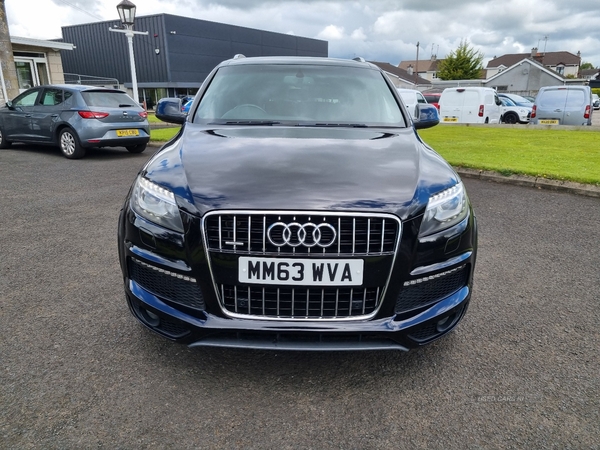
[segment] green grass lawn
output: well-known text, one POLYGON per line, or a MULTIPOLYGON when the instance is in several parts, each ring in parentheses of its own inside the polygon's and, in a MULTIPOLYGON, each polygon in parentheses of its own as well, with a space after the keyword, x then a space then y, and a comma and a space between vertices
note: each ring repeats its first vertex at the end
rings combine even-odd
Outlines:
POLYGON ((165 142, 169 140, 179 131, 180 127, 173 128, 159 128, 151 129, 150 136, 150 140, 154 142, 165 142))
POLYGON ((526 126, 513 128, 495 127, 472 127, 439 125, 430 129, 422 130, 418 134, 453 166, 495 171, 505 175, 520 174, 592 184, 600 184, 600 133, 584 130, 540 129, 526 126))
MULTIPOLYGON (((600 133, 586 130, 568 130, 524 127, 477 127, 446 125, 440 125, 419 132, 423 140, 431 146, 455 167, 459 167, 495 171, 504 175, 519 174, 600 185, 600 133)), ((180 128, 165 128, 151 130, 151 141, 168 141, 180 128)))

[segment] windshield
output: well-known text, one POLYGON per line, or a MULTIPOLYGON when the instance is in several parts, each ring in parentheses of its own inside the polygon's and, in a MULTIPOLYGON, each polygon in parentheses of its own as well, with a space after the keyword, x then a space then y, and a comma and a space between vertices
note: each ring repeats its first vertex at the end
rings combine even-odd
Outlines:
POLYGON ((131 107, 135 106, 135 102, 133 99, 123 92, 115 91, 105 91, 100 90, 96 91, 83 91, 81 94, 88 106, 93 107, 112 107, 114 108, 131 107))
POLYGON ((392 92, 379 70, 328 65, 294 65, 258 64, 249 65, 226 66, 219 69, 203 96, 193 119, 195 123, 237 124, 242 123, 338 126, 405 126, 401 110, 392 92))
POLYGON ((519 106, 528 107, 532 107, 533 103, 521 96, 514 94, 509 97, 504 97, 506 98, 510 98, 510 100, 514 103, 519 106))

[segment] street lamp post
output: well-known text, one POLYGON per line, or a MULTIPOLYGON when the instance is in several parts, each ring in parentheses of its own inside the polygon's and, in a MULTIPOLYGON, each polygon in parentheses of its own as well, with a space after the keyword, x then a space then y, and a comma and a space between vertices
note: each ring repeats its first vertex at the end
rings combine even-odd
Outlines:
POLYGON ((148 35, 148 32, 133 31, 133 27, 136 11, 136 6, 129 0, 122 0, 117 6, 120 19, 125 29, 119 29, 109 28, 110 31, 123 33, 126 35, 128 43, 130 64, 132 83, 133 97, 136 102, 139 102, 138 90, 133 45, 133 37, 135 34, 148 35))

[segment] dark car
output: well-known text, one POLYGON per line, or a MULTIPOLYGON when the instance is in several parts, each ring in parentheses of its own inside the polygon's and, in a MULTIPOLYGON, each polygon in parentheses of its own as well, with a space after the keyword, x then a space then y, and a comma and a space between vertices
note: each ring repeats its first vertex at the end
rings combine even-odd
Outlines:
POLYGON ((415 130, 438 124, 438 111, 431 105, 419 104, 413 122, 394 87, 380 68, 366 62, 318 58, 238 58, 223 62, 210 73, 188 115, 181 113, 179 99, 162 99, 157 106, 157 118, 184 124, 177 136, 154 155, 140 171, 124 203, 118 226, 119 255, 127 301, 134 316, 147 327, 165 337, 188 345, 301 350, 408 349, 427 344, 451 331, 464 316, 470 300, 477 245, 476 220, 460 178, 443 158, 422 141, 415 130))
POLYGON ((6 148, 15 142, 58 145, 64 156, 71 159, 83 158, 87 148, 114 146, 125 147, 129 152, 140 153, 144 151, 151 135, 145 110, 123 91, 82 85, 50 85, 36 87, 25 91, 0 109, 0 148, 6 148))

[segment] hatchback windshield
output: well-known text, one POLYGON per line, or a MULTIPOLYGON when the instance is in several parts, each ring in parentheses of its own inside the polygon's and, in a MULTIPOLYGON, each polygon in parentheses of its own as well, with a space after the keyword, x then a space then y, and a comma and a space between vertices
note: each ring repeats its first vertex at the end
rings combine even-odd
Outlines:
POLYGON ((218 71, 204 95, 193 120, 197 123, 233 124, 238 123, 290 123, 299 125, 406 126, 400 108, 388 85, 379 71, 360 68, 341 67, 330 65, 261 65, 225 66, 218 71))
POLYGON ((119 108, 120 107, 130 107, 135 106, 134 100, 126 94, 122 92, 112 91, 104 91, 101 90, 97 91, 85 91, 81 93, 85 101, 88 106, 109 107, 119 108))

